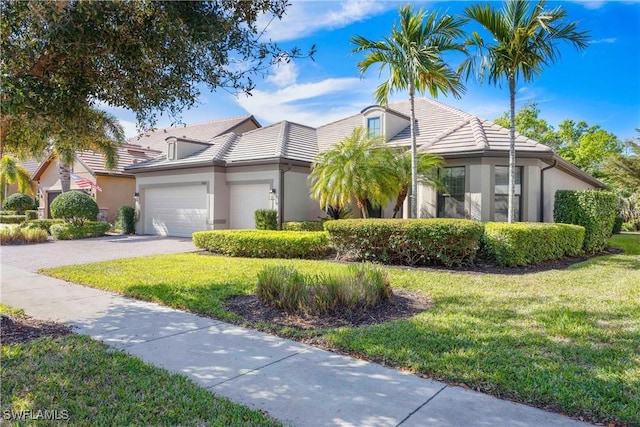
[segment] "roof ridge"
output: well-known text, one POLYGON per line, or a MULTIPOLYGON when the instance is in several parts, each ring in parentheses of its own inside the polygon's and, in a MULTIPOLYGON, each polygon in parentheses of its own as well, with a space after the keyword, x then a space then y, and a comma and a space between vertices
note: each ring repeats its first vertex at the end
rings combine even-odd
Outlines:
POLYGON ((232 146, 233 146, 239 137, 239 135, 234 132, 230 132, 221 136, 227 138, 221 144, 220 148, 216 154, 214 155, 214 159, 219 160, 223 160, 232 146))
POLYGON ((471 114, 456 108, 450 106, 434 99, 425 97, 420 97, 415 100, 421 101, 425 101, 433 105, 465 118, 478 117, 471 114))
POLYGON ((457 122, 455 125, 445 130, 438 134, 431 140, 426 142, 423 146, 428 147, 434 145, 439 141, 454 133, 471 122, 472 118, 467 118, 457 122))
POLYGON ((283 157, 288 141, 287 135, 289 128, 289 123, 286 119, 281 122, 281 127, 279 135, 276 144, 275 155, 279 157, 283 157))
POLYGON ((473 135, 476 140, 476 145, 482 146, 482 149, 486 150, 490 148, 486 134, 484 130, 484 127, 480 118, 476 117, 470 120, 473 135))

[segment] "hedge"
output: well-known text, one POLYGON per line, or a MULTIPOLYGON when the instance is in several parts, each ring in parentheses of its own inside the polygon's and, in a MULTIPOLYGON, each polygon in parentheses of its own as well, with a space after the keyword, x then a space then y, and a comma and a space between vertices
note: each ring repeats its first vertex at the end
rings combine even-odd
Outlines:
POLYGON ((322 221, 300 221, 296 222, 293 221, 289 222, 283 222, 283 230, 288 231, 322 231, 324 230, 322 221))
POLYGON ((119 210, 118 220, 122 234, 135 234, 135 222, 136 224, 135 215, 135 209, 130 206, 121 206, 119 210))
POLYGON ((554 216, 554 222, 580 225, 585 228, 585 235, 583 249, 588 255, 599 252, 606 248, 613 229, 618 199, 614 193, 603 191, 583 190, 579 191, 569 190, 559 190, 555 193, 554 216))
POLYGON ((38 218, 39 215, 37 210, 28 210, 26 211, 25 212, 25 217, 27 221, 39 219, 38 218))
POLYGON ((61 224, 65 221, 61 219, 39 219, 37 220, 31 220, 27 222, 24 228, 31 229, 41 229, 46 231, 50 236, 51 232, 50 227, 54 224, 61 224))
POLYGON ((16 211, 16 214, 23 214, 27 210, 31 210, 35 207, 33 199, 28 195, 20 193, 16 193, 9 196, 3 201, 2 206, 2 210, 12 211, 16 211))
POLYGON ((580 254, 582 250, 585 232, 585 228, 581 226, 565 224, 533 223, 491 223, 485 223, 485 230, 482 239, 481 253, 490 261, 500 266, 518 266, 533 265, 549 260, 560 259, 566 256, 574 256, 580 254))
POLYGON ((384 219, 361 219, 333 220, 325 222, 324 226, 339 257, 354 258, 358 260, 379 262, 387 264, 418 265, 436 265, 455 266, 473 262, 476 255, 484 228, 482 223, 463 219, 446 219, 412 219, 406 220, 384 219))
POLYGON ((277 219, 277 211, 273 209, 260 209, 255 211, 254 215, 255 217, 255 225, 257 230, 276 230, 278 226, 277 219))
POLYGON ((26 219, 26 217, 23 213, 22 215, 1 215, 0 218, 0 224, 19 224, 23 223, 26 219))
POLYGON ((50 231, 53 237, 59 240, 70 240, 94 237, 98 237, 103 235, 110 230, 110 224, 106 222, 85 221, 83 225, 78 225, 71 223, 51 224, 50 231))
POLYGON ((236 257, 273 258, 319 258, 328 255, 331 250, 326 232, 304 232, 261 230, 211 230, 193 233, 193 240, 196 247, 208 251, 236 257))

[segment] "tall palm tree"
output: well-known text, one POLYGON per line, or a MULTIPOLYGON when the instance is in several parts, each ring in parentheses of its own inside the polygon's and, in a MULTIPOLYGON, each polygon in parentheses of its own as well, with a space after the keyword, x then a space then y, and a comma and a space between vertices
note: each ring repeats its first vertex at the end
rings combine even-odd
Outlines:
POLYGON ((4 155, 0 160, 0 207, 6 196, 6 188, 7 184, 17 184, 19 193, 29 194, 33 196, 35 192, 30 177, 30 173, 23 167, 22 167, 14 157, 9 155, 4 155))
MULTIPOLYGON (((412 171, 412 163, 410 151, 402 150, 396 152, 395 166, 396 170, 396 178, 399 188, 398 194, 393 211, 393 218, 396 218, 403 205, 411 185, 412 171)), ((418 154, 417 165, 417 173, 422 179, 423 183, 439 189, 444 189, 437 174, 437 169, 444 164, 444 159, 437 155, 423 152, 418 154)))
POLYGON ((513 222, 514 213, 515 181, 515 100, 516 86, 519 79, 529 82, 542 73, 543 67, 554 63, 560 56, 558 42, 563 41, 570 43, 578 50, 585 48, 588 43, 588 32, 577 31, 578 22, 563 23, 566 13, 562 7, 557 7, 551 10, 545 10, 545 1, 541 0, 535 4, 526 0, 507 0, 499 11, 488 4, 468 6, 465 10, 466 16, 480 24, 492 37, 486 41, 475 31, 468 37, 466 45, 476 48, 477 54, 469 57, 461 64, 460 71, 466 71, 467 79, 473 72, 482 79, 487 78, 490 84, 498 84, 505 79, 508 83, 510 98, 510 136, 508 210, 508 222, 513 222))
POLYGON ((390 77, 375 90, 376 101, 383 105, 388 104, 388 96, 396 91, 408 90, 410 103, 411 157, 412 161, 411 176, 411 217, 417 217, 417 155, 414 100, 416 90, 422 94, 428 89, 432 97, 437 97, 439 92, 445 94, 450 93, 459 98, 465 89, 459 79, 459 75, 444 61, 442 54, 452 51, 465 51, 463 45, 456 43, 456 39, 463 36, 462 26, 465 20, 446 15, 440 16, 434 12, 428 14, 421 8, 416 14, 409 5, 399 8, 400 21, 398 27, 394 22, 391 33, 381 41, 373 41, 361 36, 354 36, 351 41, 357 46, 352 52, 367 52, 363 60, 357 64, 363 74, 374 64, 379 64, 380 72, 387 68, 390 77))
POLYGON ((318 201, 323 209, 327 209, 333 206, 346 207, 353 197, 364 218, 368 218, 367 200, 372 207, 379 207, 390 201, 397 193, 398 185, 395 179, 394 156, 392 151, 381 138, 372 138, 364 128, 355 128, 351 135, 338 143, 329 150, 319 153, 314 160, 310 176, 311 188, 311 196, 318 201))

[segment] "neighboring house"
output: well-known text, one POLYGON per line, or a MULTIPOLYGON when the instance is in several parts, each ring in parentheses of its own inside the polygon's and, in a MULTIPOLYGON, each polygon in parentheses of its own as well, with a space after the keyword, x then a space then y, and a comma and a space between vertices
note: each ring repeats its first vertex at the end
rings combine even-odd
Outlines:
MULTIPOLYGON (((391 146, 410 147, 409 116, 409 101, 391 103, 388 107, 371 106, 352 116, 315 128, 285 121, 244 133, 233 131, 214 138, 198 139, 185 130, 184 135, 165 138, 166 154, 150 161, 129 166, 125 171, 136 175, 139 214, 138 233, 186 236, 197 230, 232 228, 254 228, 254 213, 256 209, 277 208, 281 221, 314 220, 323 215, 316 201, 310 199, 307 179, 314 156, 350 135, 354 128, 362 126, 374 134, 383 136, 391 146)), ((420 185, 417 197, 421 217, 466 217, 484 221, 506 221, 509 131, 493 123, 429 99, 422 98, 415 101, 418 149, 444 156, 447 164, 439 172, 448 187, 448 193, 440 193, 427 186, 420 185)), ((548 147, 519 135, 516 140, 517 160, 517 219, 521 221, 553 221, 553 202, 556 189, 579 189, 602 188, 603 184, 558 156, 548 147)), ((391 205, 382 211, 382 216, 389 217, 393 209, 391 205)))
MULTIPOLYGON (((39 166, 40 162, 34 159, 27 159, 22 161, 18 161, 19 166, 20 165, 28 171, 31 176, 39 166)), ((7 184, 5 195, 8 196, 12 194, 18 193, 18 184, 7 184)))

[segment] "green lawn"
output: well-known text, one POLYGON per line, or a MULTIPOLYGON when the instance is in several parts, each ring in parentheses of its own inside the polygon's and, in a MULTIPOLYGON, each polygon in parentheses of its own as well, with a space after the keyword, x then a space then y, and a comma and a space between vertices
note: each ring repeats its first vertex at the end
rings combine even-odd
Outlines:
POLYGON ((24 344, 2 345, 1 352, 2 364, 0 368, 2 402, 1 407, 3 418, 9 414, 15 414, 10 425, 62 425, 85 426, 163 425, 198 426, 279 426, 280 424, 259 412, 217 397, 185 377, 167 372, 89 338, 72 334, 56 338, 45 337, 24 344), (57 417, 58 421, 35 421, 29 417, 43 416, 44 411, 57 417), (18 419, 21 415, 27 417, 21 421, 18 419), (23 412, 31 410, 30 416, 23 412))
MULTIPOLYGON (((337 349, 453 383, 462 383, 485 392, 596 421, 640 426, 640 255, 640 234, 616 235, 612 243, 631 252, 595 258, 567 269, 525 274, 473 274, 466 272, 429 271, 388 268, 392 286, 422 291, 433 299, 433 309, 409 319, 360 328, 341 328, 316 332, 328 345, 337 349)), ((257 271, 265 265, 293 265, 304 273, 322 273, 343 269, 344 265, 321 261, 228 258, 193 254, 183 254, 123 260, 47 270, 46 274, 219 318, 233 320, 235 316, 222 308, 222 301, 230 295, 254 292, 257 271)))

